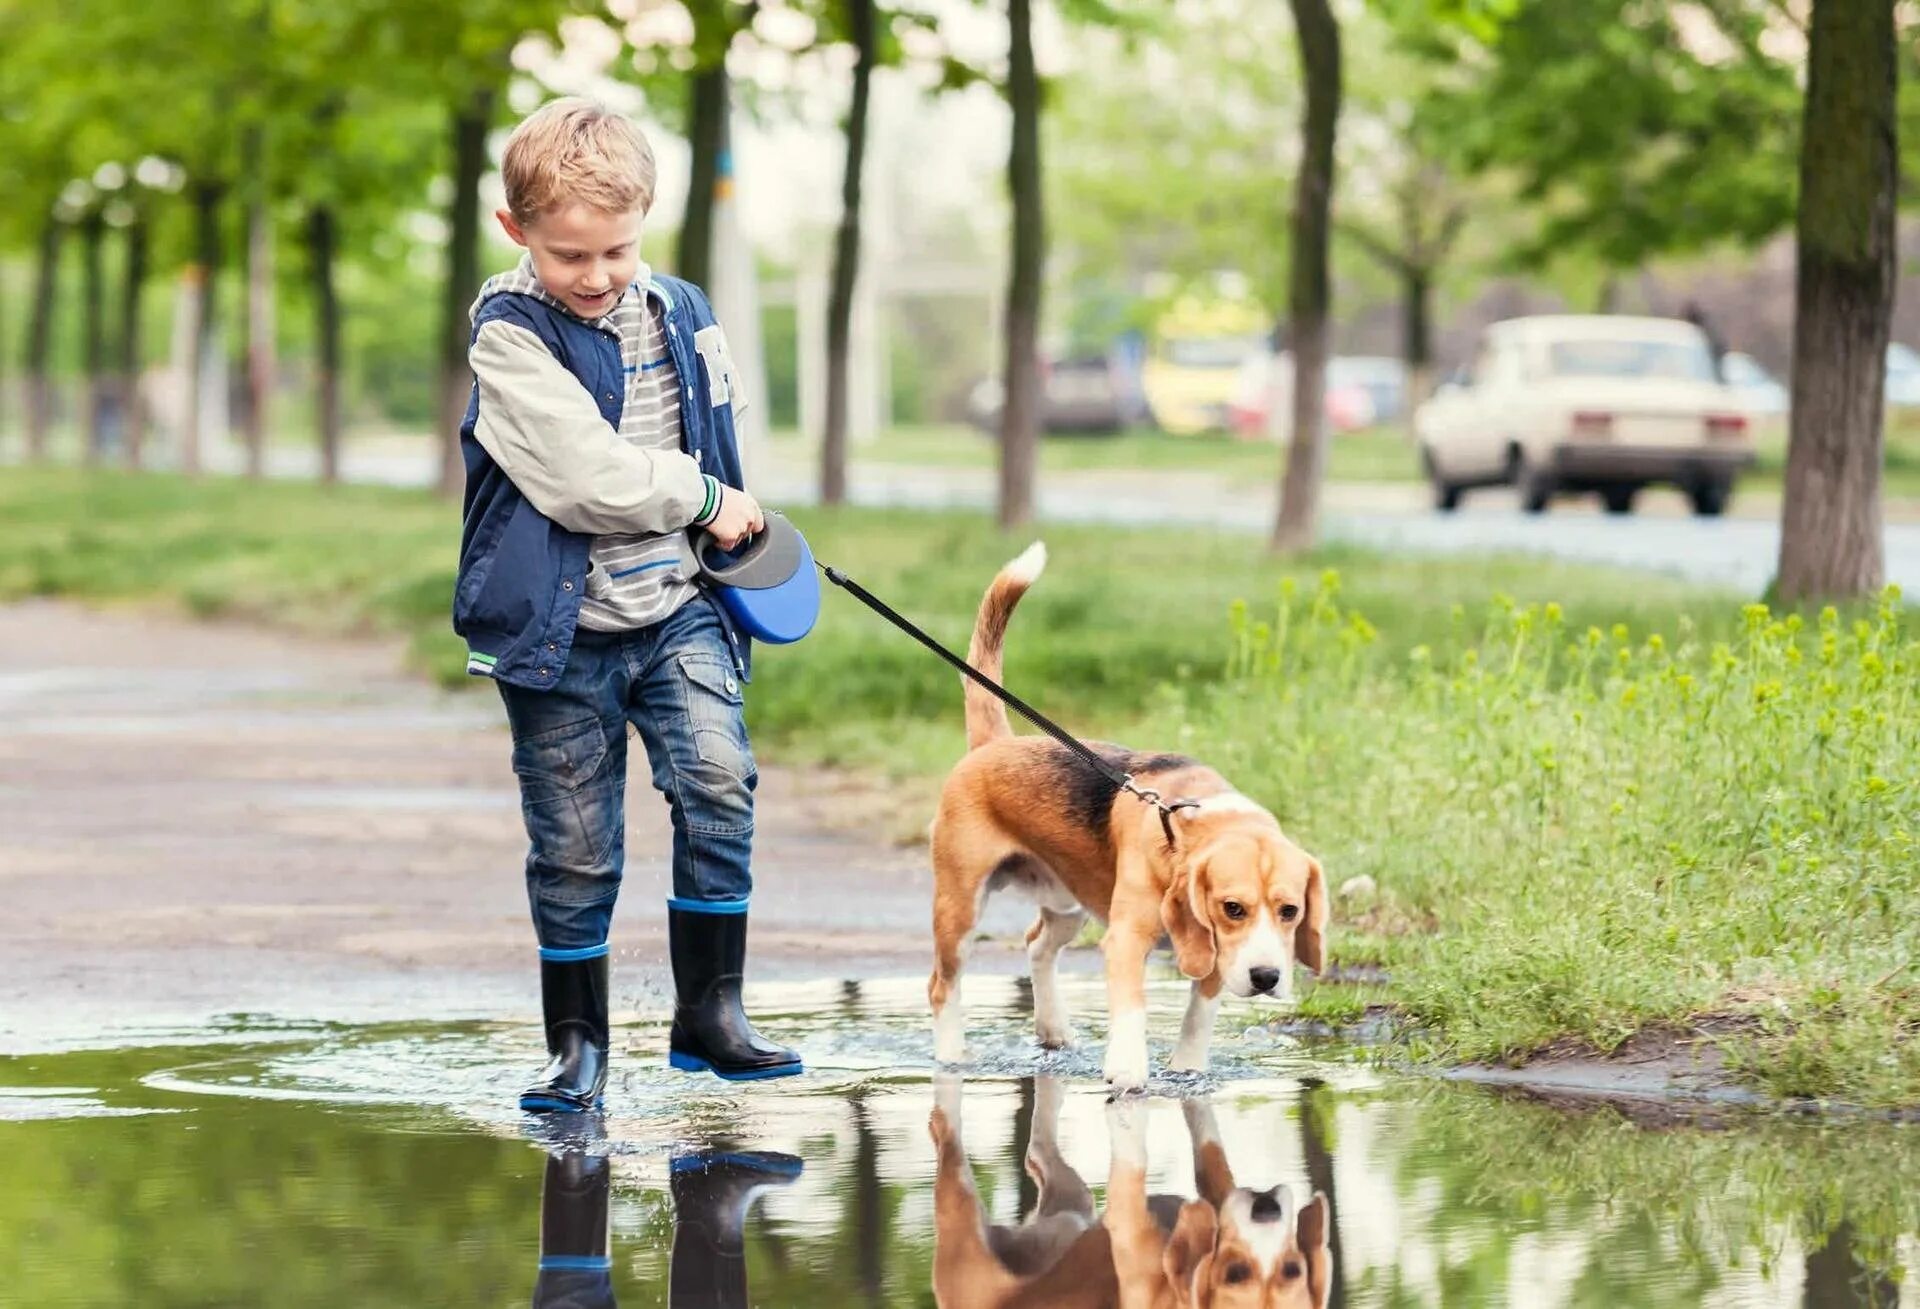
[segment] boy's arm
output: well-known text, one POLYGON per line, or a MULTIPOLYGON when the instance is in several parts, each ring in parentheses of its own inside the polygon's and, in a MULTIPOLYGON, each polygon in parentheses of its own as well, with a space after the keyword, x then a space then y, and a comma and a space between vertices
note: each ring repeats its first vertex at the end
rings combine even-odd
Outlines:
POLYGON ((622 440, 601 415, 592 396, 531 331, 510 322, 495 320, 482 324, 469 351, 470 364, 480 390, 474 437, 537 510, 568 530, 585 534, 662 533, 709 521, 719 509, 720 484, 701 473, 692 458, 680 451, 650 451, 622 440))

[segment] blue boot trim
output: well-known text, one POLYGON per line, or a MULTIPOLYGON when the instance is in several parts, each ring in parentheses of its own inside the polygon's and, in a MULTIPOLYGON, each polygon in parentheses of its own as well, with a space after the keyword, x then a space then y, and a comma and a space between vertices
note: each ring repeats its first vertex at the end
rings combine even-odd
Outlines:
POLYGON ((604 1097, 598 1097, 591 1106, 583 1106, 576 1102, 555 1097, 527 1094, 520 1096, 519 1106, 522 1112, 546 1112, 577 1113, 596 1112, 604 1108, 604 1097))
POLYGON ((573 962, 601 957, 609 953, 608 943, 603 942, 597 945, 575 948, 540 947, 539 952, 541 959, 556 962, 573 962))
POLYGON ((727 1152, 711 1152, 674 1157, 670 1162, 670 1173, 700 1172, 717 1164, 732 1163, 781 1176, 798 1177, 804 1172, 804 1161, 800 1159, 785 1159, 775 1156, 727 1152))
POLYGON ((726 900, 702 900, 677 897, 670 897, 667 903, 670 910, 701 914, 742 915, 749 911, 750 899, 726 900))
POLYGON ((754 1081, 800 1074, 806 1070, 801 1062, 742 1072, 723 1072, 701 1057, 679 1052, 669 1052, 669 1065, 681 1071, 696 1072, 710 1072, 726 1081, 754 1081))

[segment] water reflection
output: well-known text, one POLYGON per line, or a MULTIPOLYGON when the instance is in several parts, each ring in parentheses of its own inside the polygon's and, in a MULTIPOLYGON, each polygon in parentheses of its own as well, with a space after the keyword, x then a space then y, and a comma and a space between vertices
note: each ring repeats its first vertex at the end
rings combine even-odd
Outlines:
POLYGON ((1186 1309, 1328 1309, 1333 1283, 1331 1200, 1317 1190, 1301 1205, 1284 1182, 1257 1188, 1237 1181, 1211 1100, 1195 1097, 1182 1103, 1196 1195, 1148 1192, 1148 1102, 1132 1098, 1111 1102, 1105 1111, 1111 1153, 1103 1212, 1097 1212, 1093 1190, 1059 1149, 1059 1124, 1063 1090, 1058 1078, 1042 1075, 1023 1084, 1031 1107, 1023 1170, 1035 1187, 1018 1223, 993 1223, 977 1192, 963 1126, 964 1087, 956 1078, 941 1078, 929 1127, 938 1159, 935 1193, 936 1251, 932 1286, 940 1309, 997 1309, 1017 1305, 1102 1306, 1167 1304, 1186 1309))

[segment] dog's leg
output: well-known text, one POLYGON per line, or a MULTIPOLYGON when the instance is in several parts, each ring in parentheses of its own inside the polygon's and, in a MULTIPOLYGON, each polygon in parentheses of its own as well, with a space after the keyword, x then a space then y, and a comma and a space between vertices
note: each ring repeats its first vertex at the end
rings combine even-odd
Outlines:
POLYGON ((1204 993, 1202 980, 1192 983, 1189 1003, 1183 1021, 1180 1036, 1169 1065, 1173 1070, 1203 1072, 1208 1068, 1211 1036, 1222 993, 1218 988, 1211 997, 1204 993))
POLYGON ((968 838, 968 828, 943 821, 936 828, 933 858, 935 889, 933 920, 935 963, 929 983, 928 994, 934 1022, 934 1052, 937 1063, 956 1064, 966 1060, 965 1018, 961 992, 961 977, 972 935, 987 892, 986 871, 994 866, 995 852, 968 838))
POLYGON ((1153 943, 1153 936, 1136 926, 1142 922, 1158 926, 1157 904, 1136 905, 1127 913, 1117 901, 1104 946, 1109 1002, 1109 1034, 1104 1068, 1105 1078, 1118 1093, 1142 1088, 1148 1078, 1145 999, 1145 961, 1153 943))
POLYGON ((1232 1171, 1226 1156, 1212 1104, 1206 1097, 1194 1097, 1182 1103, 1193 1153, 1193 1166, 1197 1189, 1201 1198, 1216 1208, 1224 1203, 1235 1187, 1232 1171))
POLYGON ((1060 913, 1043 907, 1027 938, 1037 1035, 1040 1046, 1049 1049, 1062 1049, 1072 1044, 1072 1032, 1066 1008, 1057 985, 1057 959, 1061 950, 1073 940, 1086 916, 1083 911, 1060 913))
POLYGON ((1059 1151, 1058 1125, 1063 1093, 1060 1079, 1050 1076, 1038 1076, 1036 1080, 1032 1135, 1026 1158, 1026 1169, 1038 1187, 1036 1213, 1043 1216, 1069 1212, 1091 1220, 1094 1210, 1093 1197, 1084 1180, 1059 1151))

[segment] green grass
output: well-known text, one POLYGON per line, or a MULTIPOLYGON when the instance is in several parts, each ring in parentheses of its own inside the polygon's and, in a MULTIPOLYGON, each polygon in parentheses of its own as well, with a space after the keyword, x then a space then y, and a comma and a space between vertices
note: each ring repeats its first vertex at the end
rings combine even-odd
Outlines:
MULTIPOLYGON (((1334 886, 1366 873, 1377 892, 1339 904, 1334 958, 1389 966, 1386 996, 1416 1022, 1415 1052, 1443 1059, 1513 1058, 1567 1036, 1607 1050, 1640 1028, 1729 1011, 1753 1016, 1734 1062, 1770 1091, 1920 1104, 1920 890, 1920 717, 1914 711, 1920 656, 1893 607, 1829 619, 1777 619, 1725 595, 1657 577, 1523 559, 1389 558, 1344 548, 1280 566, 1248 538, 1183 531, 1048 527, 1053 563, 1012 624, 1007 680, 1077 732, 1203 756, 1281 814, 1290 831, 1325 860, 1334 886)), ((419 669, 461 685, 462 649, 445 627, 458 530, 456 507, 415 492, 11 469, 0 474, 0 599, 45 593, 256 618, 298 630, 399 635, 419 669)), ((837 764, 902 781, 898 793, 916 798, 963 750, 957 677, 880 619, 831 589, 821 627, 800 645, 760 651, 749 713, 763 758, 837 764)), ((822 559, 840 565, 952 645, 963 645, 985 580, 1029 539, 1002 535, 981 515, 847 511, 796 515, 822 559)))

